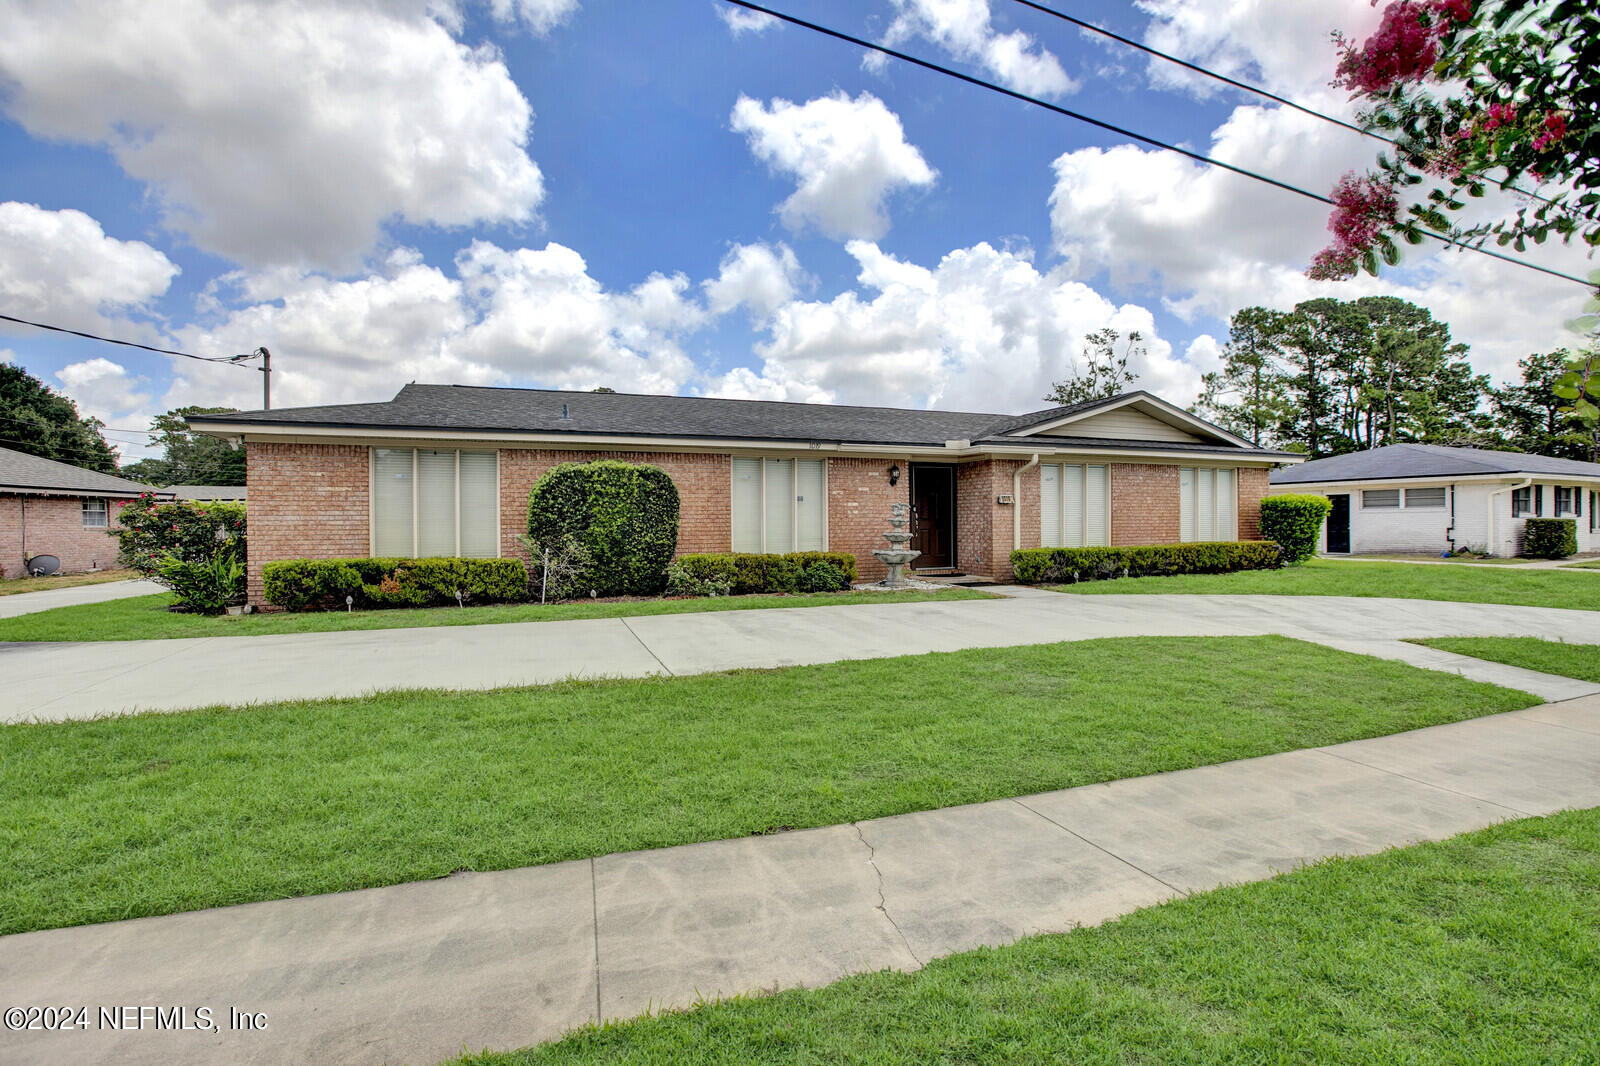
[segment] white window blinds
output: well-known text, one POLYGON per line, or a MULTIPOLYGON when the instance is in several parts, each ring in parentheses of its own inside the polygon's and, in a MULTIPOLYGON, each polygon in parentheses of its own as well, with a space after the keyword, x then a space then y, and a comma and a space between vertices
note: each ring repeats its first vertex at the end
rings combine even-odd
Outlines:
POLYGON ((373 450, 372 542, 374 555, 385 557, 492 557, 498 554, 498 460, 497 453, 431 449, 377 449, 373 450))
POLYGON ((1237 474, 1230 468, 1185 468, 1179 468, 1180 539, 1183 543, 1237 540, 1237 474))
POLYGON ((1041 544, 1048 547, 1076 547, 1108 544, 1109 507, 1107 467, 1100 465, 1042 464, 1040 468, 1041 500, 1041 544))
POLYGON ((732 463, 733 480, 731 502, 732 548, 735 552, 769 553, 826 549, 826 472, 823 460, 733 458, 732 463))

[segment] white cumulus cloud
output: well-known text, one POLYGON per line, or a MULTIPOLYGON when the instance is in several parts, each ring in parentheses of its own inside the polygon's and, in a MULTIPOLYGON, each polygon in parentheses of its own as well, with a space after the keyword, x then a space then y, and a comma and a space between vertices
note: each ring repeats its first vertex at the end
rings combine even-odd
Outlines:
POLYGON ((725 3, 718 2, 716 6, 716 14, 736 37, 749 33, 759 34, 779 24, 778 20, 764 13, 732 6, 725 3))
MULTIPOLYGON (((450 35, 456 7, 406 0, 339 3, 334 0, 104 0, 19 0, 9 6, 0 44, 0 78, 9 84, 2 100, 7 113, 35 136, 106 146, 127 174, 149 185, 163 208, 165 224, 207 249, 249 266, 284 264, 351 270, 377 242, 386 219, 444 226, 531 221, 544 195, 541 171, 526 152, 532 113, 494 47, 465 45, 450 35)), ((497 5, 538 27, 570 4, 501 0, 497 5)))
POLYGON ((794 298, 797 288, 806 278, 792 249, 782 243, 775 245, 757 243, 734 245, 721 261, 718 277, 702 283, 712 313, 721 314, 743 306, 755 320, 765 320, 778 308, 794 298))
MULTIPOLYGON (((989 0, 893 0, 898 12, 883 41, 892 48, 916 37, 927 39, 960 59, 980 65, 1005 86, 1027 94, 1048 97, 1065 95, 1078 89, 1078 84, 1066 74, 1058 58, 1021 30, 1001 34, 993 28, 989 0)), ((880 69, 887 58, 874 52, 867 59, 869 69, 880 69)))
POLYGON ((778 98, 768 104, 741 96, 731 114, 732 129, 746 136, 752 152, 776 171, 795 177, 798 189, 779 206, 780 217, 790 229, 800 231, 812 225, 832 238, 880 238, 890 229, 886 200, 897 189, 931 187, 938 174, 906 138, 900 119, 875 96, 864 92, 853 99, 841 92, 799 104, 778 98))

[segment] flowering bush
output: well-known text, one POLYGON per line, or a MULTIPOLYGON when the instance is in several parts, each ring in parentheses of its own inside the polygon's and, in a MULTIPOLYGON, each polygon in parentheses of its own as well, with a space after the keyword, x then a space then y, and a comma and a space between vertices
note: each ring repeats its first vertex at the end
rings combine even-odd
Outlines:
MULTIPOLYGON (((1387 232, 1398 221, 1399 203, 1394 185, 1382 179, 1359 177, 1352 172, 1343 176, 1333 192, 1334 209, 1327 226, 1334 235, 1334 243, 1317 254, 1307 275, 1315 279, 1334 280, 1350 277, 1371 258, 1381 255, 1392 262, 1397 250, 1387 232)), ((1375 262, 1369 269, 1376 271, 1375 262)))
POLYGON ((119 563, 158 580, 161 562, 169 556, 188 563, 209 564, 224 546, 231 545, 229 549, 242 564, 246 554, 246 514, 244 505, 233 503, 162 502, 146 494, 127 504, 118 515, 119 563))
POLYGON ((1342 54, 1334 84, 1362 93, 1384 93, 1400 82, 1420 80, 1431 71, 1439 59, 1441 39, 1454 21, 1466 21, 1472 17, 1468 0, 1397 0, 1385 9, 1379 29, 1358 47, 1336 33, 1335 40, 1342 54))

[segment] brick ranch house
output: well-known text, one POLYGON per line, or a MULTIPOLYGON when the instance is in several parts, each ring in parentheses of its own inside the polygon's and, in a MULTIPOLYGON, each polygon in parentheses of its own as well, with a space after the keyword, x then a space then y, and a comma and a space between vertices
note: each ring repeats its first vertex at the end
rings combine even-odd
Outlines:
POLYGON ((607 458, 658 465, 672 476, 683 499, 678 552, 830 550, 854 553, 863 579, 880 579, 885 571, 874 557, 894 502, 912 504, 919 570, 1011 579, 1010 552, 1017 547, 1142 544, 1254 538, 1271 468, 1300 457, 1261 449, 1146 392, 1016 415, 486 387, 411 384, 387 402, 191 416, 192 429, 241 443, 247 450, 249 517, 249 601, 262 603, 262 565, 278 559, 374 556, 514 556, 525 524, 528 493, 542 474, 561 462, 607 458))
POLYGON ((10 449, 0 448, 0 563, 6 578, 25 576, 25 561, 44 554, 60 559, 60 572, 70 574, 114 567, 118 545, 110 535, 123 504, 141 494, 154 491, 147 485, 10 449))

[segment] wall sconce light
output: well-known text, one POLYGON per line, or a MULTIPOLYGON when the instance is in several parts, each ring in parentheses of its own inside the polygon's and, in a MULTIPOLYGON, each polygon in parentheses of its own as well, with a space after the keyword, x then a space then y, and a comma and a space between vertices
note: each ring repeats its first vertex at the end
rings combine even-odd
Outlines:
POLYGON ((888 471, 889 480, 889 484, 893 486, 897 485, 901 472, 898 464, 892 464, 888 471))

